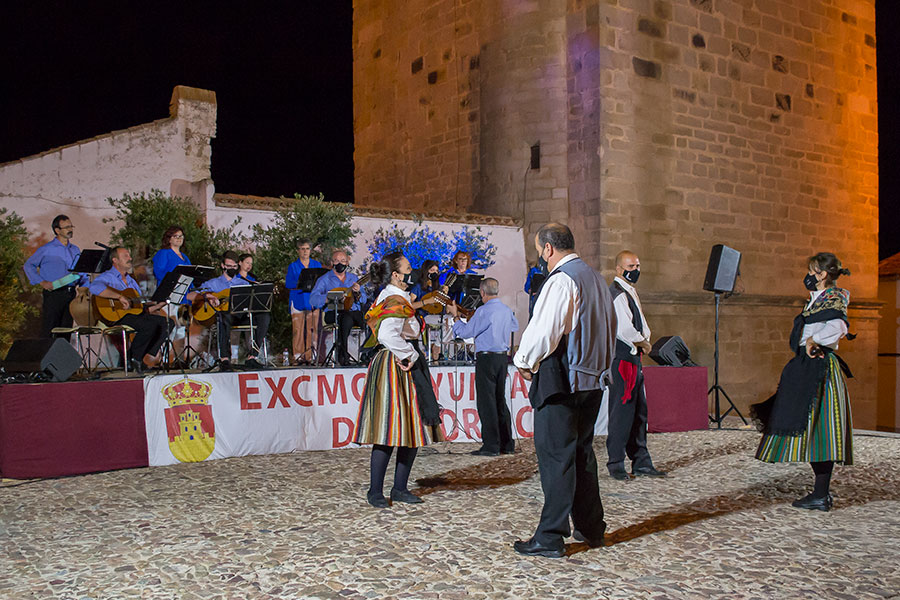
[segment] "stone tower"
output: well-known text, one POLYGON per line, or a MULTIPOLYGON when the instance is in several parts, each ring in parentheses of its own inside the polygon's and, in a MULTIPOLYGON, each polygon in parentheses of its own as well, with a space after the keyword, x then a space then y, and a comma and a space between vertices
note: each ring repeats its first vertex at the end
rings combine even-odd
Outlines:
POLYGON ((682 335, 699 363, 712 366, 713 300, 701 288, 711 245, 722 242, 741 251, 743 294, 725 300, 722 317, 722 383, 741 408, 773 391, 779 370, 789 355, 785 339, 801 302, 806 257, 818 251, 834 251, 854 274, 840 283, 851 291, 851 327, 860 337, 840 348, 857 375, 850 386, 857 426, 874 426, 877 337, 877 110, 874 0, 354 0, 354 91, 356 198, 359 204, 504 215, 524 220, 528 252, 531 235, 544 221, 559 220, 574 228, 579 254, 610 277, 616 252, 627 247, 640 255, 644 273, 639 287, 654 335, 682 335), (540 168, 531 169, 532 155, 539 155, 540 168))

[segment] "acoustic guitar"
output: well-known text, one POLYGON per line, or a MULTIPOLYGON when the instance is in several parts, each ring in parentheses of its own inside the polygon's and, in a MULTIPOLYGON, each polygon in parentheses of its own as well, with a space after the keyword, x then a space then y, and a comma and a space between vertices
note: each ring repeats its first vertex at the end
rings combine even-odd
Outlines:
MULTIPOLYGON (((428 303, 423 305, 422 309, 431 314, 440 314, 448 304, 453 301, 443 290, 439 289, 426 294, 420 299, 424 302, 433 298, 438 301, 435 303, 428 303)), ((448 288, 453 285, 457 277, 457 273, 451 273, 447 278, 443 286, 448 288)))
MULTIPOLYGON (((329 290, 329 293, 336 292, 341 292, 344 294, 343 305, 343 311, 350 311, 354 302, 358 301, 359 297, 359 292, 353 292, 351 286, 347 287, 337 287, 329 290)), ((364 274, 355 282, 361 287, 365 285, 370 279, 370 274, 364 274)))
POLYGON ((230 287, 211 294, 219 299, 219 305, 215 307, 206 299, 205 295, 198 295, 191 308, 191 310, 194 320, 205 326, 210 326, 213 322, 217 312, 229 311, 230 287))
POLYGON ((149 302, 145 303, 140 301, 140 293, 132 288, 126 288, 120 293, 131 301, 130 308, 123 308, 121 304, 117 299, 102 297, 98 295, 92 296, 92 306, 94 319, 109 325, 118 321, 126 315, 131 314, 139 315, 144 311, 145 307, 154 304, 149 302))

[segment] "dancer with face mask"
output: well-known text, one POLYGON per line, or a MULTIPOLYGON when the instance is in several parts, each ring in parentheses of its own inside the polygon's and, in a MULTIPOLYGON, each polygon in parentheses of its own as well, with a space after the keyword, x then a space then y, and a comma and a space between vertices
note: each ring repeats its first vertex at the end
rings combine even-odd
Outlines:
POLYGON ((398 448, 393 485, 389 497, 392 502, 421 503, 421 499, 408 490, 408 479, 418 448, 442 439, 439 410, 426 361, 418 346, 419 326, 408 290, 415 280, 409 261, 399 252, 394 252, 371 264, 369 275, 377 287, 384 287, 365 317, 373 337, 383 348, 375 354, 368 368, 365 387, 352 439, 359 444, 373 444, 370 468, 370 486, 367 493, 367 502, 375 508, 387 508, 390 504, 383 494, 384 476, 394 447, 398 448))
POLYGON ((635 476, 664 477, 665 473, 654 468, 646 443, 647 423, 647 403, 645 394, 641 358, 651 350, 649 325, 642 311, 639 297, 635 288, 641 273, 639 257, 634 253, 625 249, 616 256, 616 277, 610 286, 617 322, 615 357, 612 367, 612 384, 610 390, 608 409, 609 420, 607 442, 608 460, 607 467, 611 477, 618 480, 627 480, 635 476), (624 464, 626 454, 631 461, 632 472, 629 477, 624 464))

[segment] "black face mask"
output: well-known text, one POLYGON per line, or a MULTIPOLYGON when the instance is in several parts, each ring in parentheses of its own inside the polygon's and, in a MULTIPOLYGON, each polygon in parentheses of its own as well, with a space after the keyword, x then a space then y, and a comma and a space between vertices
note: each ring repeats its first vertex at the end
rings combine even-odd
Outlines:
POLYGON ((537 265, 539 269, 542 274, 547 275, 548 273, 548 265, 547 261, 542 257, 544 256, 539 256, 538 260, 537 265))
POLYGON ((428 275, 428 279, 434 284, 436 284, 439 280, 439 273, 429 273, 428 275))
POLYGON ((236 268, 225 268, 224 272, 228 277, 232 278, 236 276, 240 269, 236 268))
POLYGON ((815 275, 807 274, 804 278, 803 283, 807 290, 812 291, 817 291, 817 285, 818 281, 815 275))
POLYGON ((411 272, 403 275, 402 280, 408 287, 412 286, 416 284, 418 280, 418 274, 415 270, 411 272))
POLYGON ((337 263, 339 264, 334 265, 334 271, 339 274, 344 272, 347 268, 347 265, 342 263, 337 263))
POLYGON ((632 284, 636 284, 640 276, 640 269, 634 269, 632 270, 623 272, 623 278, 627 281, 632 284))

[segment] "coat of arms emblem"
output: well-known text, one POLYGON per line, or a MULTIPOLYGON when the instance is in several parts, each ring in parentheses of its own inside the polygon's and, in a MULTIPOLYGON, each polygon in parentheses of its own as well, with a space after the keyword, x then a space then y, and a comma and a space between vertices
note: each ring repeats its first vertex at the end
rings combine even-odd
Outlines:
POLYGON ((209 383, 198 381, 186 377, 162 388, 162 394, 170 407, 164 410, 170 451, 181 462, 200 462, 209 457, 215 447, 215 430, 211 407, 208 402, 212 387, 209 383))

